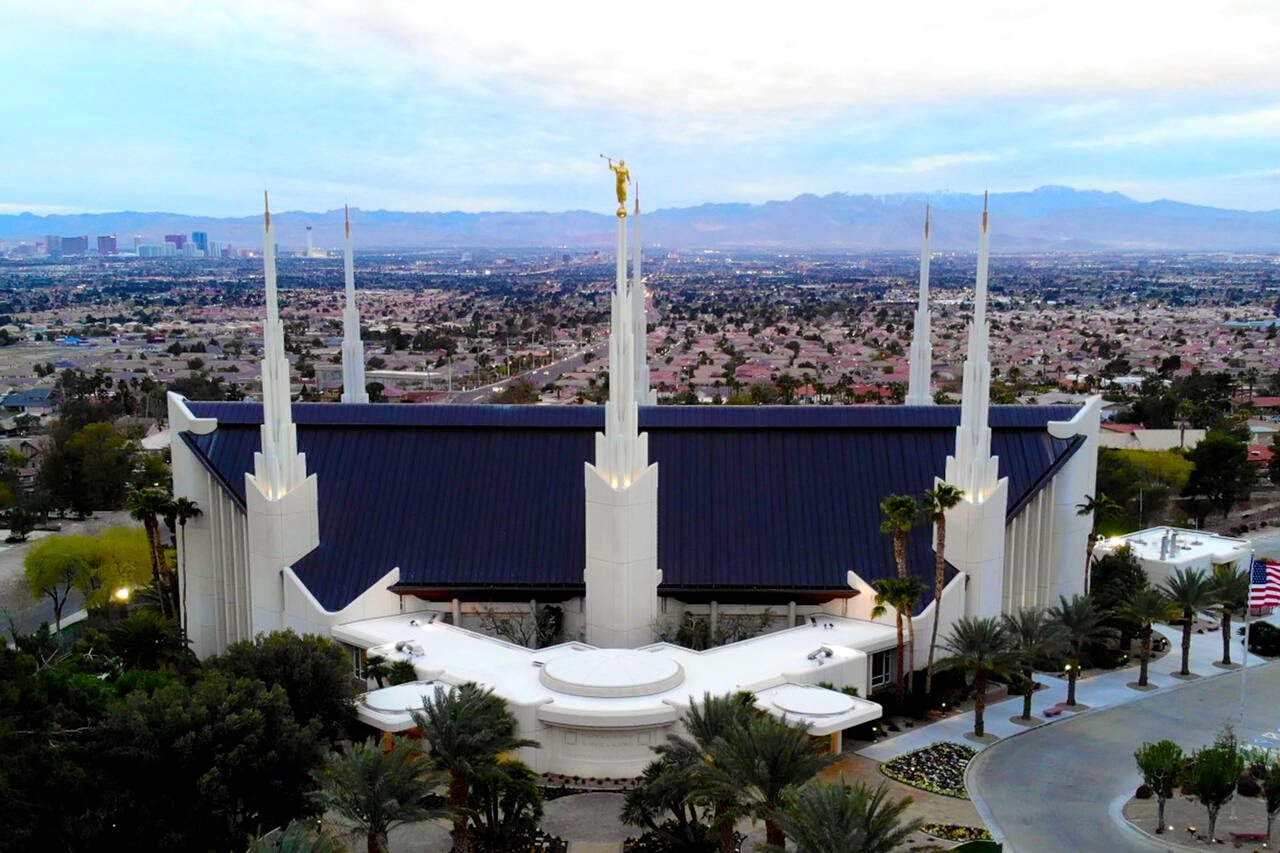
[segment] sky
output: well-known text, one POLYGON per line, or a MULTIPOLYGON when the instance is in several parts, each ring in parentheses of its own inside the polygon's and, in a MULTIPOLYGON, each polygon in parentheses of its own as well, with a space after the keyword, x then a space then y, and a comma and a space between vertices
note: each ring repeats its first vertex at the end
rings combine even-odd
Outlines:
POLYGON ((803 193, 998 192, 1061 185, 1249 210, 1280 209, 1280 0, 947 0, 755 3, 745 2, 421 2, 417 0, 162 0, 0 0, 6 38, 0 39, 0 214, 146 210, 222 216, 254 214, 265 186, 280 209, 321 211, 342 206, 395 210, 611 210, 614 186, 601 153, 628 161, 646 208, 788 199, 803 193))

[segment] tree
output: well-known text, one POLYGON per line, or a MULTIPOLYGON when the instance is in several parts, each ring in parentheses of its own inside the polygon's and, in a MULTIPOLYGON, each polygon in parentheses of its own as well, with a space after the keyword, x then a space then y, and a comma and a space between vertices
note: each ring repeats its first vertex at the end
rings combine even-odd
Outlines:
POLYGON ((473 780, 470 810, 474 817, 473 847, 483 853, 505 853, 509 851, 533 849, 542 813, 542 795, 538 783, 538 776, 523 762, 499 758, 497 762, 484 770, 473 780))
POLYGON ((179 528, 180 560, 180 566, 181 578, 180 583, 182 622, 185 631, 187 627, 187 569, 185 528, 188 521, 203 514, 196 501, 183 496, 171 500, 169 507, 179 528))
POLYGON ((892 495, 880 502, 880 510, 886 516, 880 526, 881 533, 892 534, 894 556, 899 578, 906 578, 908 574, 906 555, 906 534, 917 521, 920 513, 920 508, 915 499, 907 495, 892 495))
POLYGON ((254 640, 232 643, 221 655, 206 659, 206 667, 234 677, 248 678, 282 688, 297 719, 314 722, 325 742, 335 742, 344 736, 353 717, 354 688, 350 661, 340 645, 325 637, 308 634, 300 636, 291 630, 257 635, 254 640))
POLYGON ((1239 778, 1243 768, 1243 760, 1238 750, 1216 745, 1195 752, 1192 756, 1186 772, 1187 786, 1195 797, 1206 807, 1209 822, 1208 835, 1211 842, 1215 839, 1217 817, 1222 806, 1234 796, 1239 778))
POLYGON ((923 592, 923 584, 917 577, 887 578, 874 581, 872 585, 876 593, 871 615, 874 620, 883 616, 888 606, 894 609, 897 634, 895 693, 899 703, 904 699, 904 672, 909 683, 910 671, 914 669, 914 630, 911 616, 923 592), (903 631, 904 617, 907 623, 912 653, 912 661, 909 669, 905 661, 903 631))
POLYGON ((1049 618, 1047 612, 1041 608, 1030 607, 1019 610, 1016 614, 1003 614, 1003 626, 1020 671, 1023 696, 1022 720, 1030 720, 1035 670, 1050 661, 1058 658, 1068 646, 1060 625, 1049 618))
MULTIPOLYGON (((1248 458, 1248 449, 1246 443, 1225 432, 1211 432, 1187 453, 1187 458, 1195 465, 1182 494, 1189 497, 1205 499, 1209 505, 1221 512, 1224 519, 1235 504, 1249 498, 1257 474, 1248 458)), ((1202 509, 1199 519, 1203 523, 1205 513, 1202 509)))
POLYGON ((1220 564, 1214 566, 1211 578, 1211 597, 1219 612, 1223 651, 1222 665, 1231 665, 1230 647, 1232 639, 1231 632, 1232 615, 1246 609, 1250 588, 1250 572, 1246 569, 1236 569, 1233 564, 1220 564))
POLYGON ((1089 570, 1093 560, 1093 552, 1099 536, 1098 531, 1099 524, 1118 514, 1121 509, 1120 505, 1099 491, 1097 496, 1085 495, 1086 501, 1076 505, 1077 516, 1089 516, 1091 520, 1090 530, 1087 539, 1087 545, 1085 569, 1087 583, 1089 570))
POLYGON ((711 752, 711 761, 719 766, 729 778, 737 781, 754 814, 765 822, 767 844, 782 845, 785 839, 777 820, 785 792, 806 782, 836 758, 823 751, 822 742, 809 736, 806 727, 796 726, 767 713, 752 714, 741 724, 731 726, 722 738, 716 741, 711 752))
POLYGON ((939 625, 941 620, 940 609, 945 580, 946 512, 958 505, 963 498, 963 491, 954 485, 939 481, 933 489, 927 490, 924 494, 923 509, 934 523, 936 529, 934 579, 934 611, 927 660, 925 689, 927 694, 932 694, 932 680, 939 625))
POLYGON ((1161 590, 1146 586, 1134 591, 1116 610, 1117 614, 1138 624, 1138 636, 1142 643, 1138 687, 1148 686, 1148 670, 1151 653, 1153 627, 1156 622, 1170 622, 1178 617, 1178 608, 1161 590))
POLYGON ((1176 570, 1159 589, 1176 605, 1181 614, 1180 619, 1182 628, 1181 661, 1180 675, 1189 675, 1189 657, 1192 631, 1197 614, 1207 611, 1213 604, 1213 585, 1211 579, 1203 570, 1185 567, 1176 570))
POLYGON ((718 849, 708 838, 708 830, 704 823, 704 802, 695 789, 694 777, 700 771, 698 754, 690 753, 677 756, 661 755, 645 767, 637 785, 626 793, 620 817, 623 823, 642 828, 655 835, 673 849, 694 851, 718 849))
POLYGON ((990 676, 1004 674, 1017 660, 1010 646, 1008 635, 998 617, 963 617, 953 625, 942 646, 948 656, 942 665, 963 670, 967 681, 972 683, 975 691, 974 720, 974 734, 981 738, 985 733, 983 717, 986 705, 986 692, 990 676))
POLYGON ((1151 790, 1157 800, 1158 818, 1155 830, 1157 834, 1164 832, 1165 824, 1164 816, 1166 802, 1173 794, 1184 764, 1182 748, 1168 739, 1153 743, 1145 743, 1133 754, 1144 782, 1151 790))
POLYGON ((1085 656, 1088 644, 1109 635, 1110 631, 1104 625, 1105 615, 1095 607, 1092 601, 1086 597, 1076 594, 1069 600, 1060 595, 1059 604, 1049 608, 1050 619, 1061 626, 1070 648, 1070 653, 1067 665, 1068 683, 1067 705, 1076 705, 1076 684, 1085 656))
MULTIPOLYGON (((761 713, 754 705, 754 696, 746 691, 718 696, 705 693, 701 702, 692 702, 683 722, 687 735, 670 735, 666 743, 654 748, 660 759, 669 761, 665 770, 684 773, 680 768, 688 768, 683 784, 687 789, 683 801, 705 803, 710 814, 710 830, 717 839, 720 853, 732 853, 736 848, 734 824, 746 813, 741 785, 713 760, 713 751, 731 729, 746 726, 751 716, 761 713)), ((676 815, 677 823, 684 819, 684 813, 664 805, 676 815)), ((659 788, 659 803, 666 794, 659 788)), ((668 785, 669 790, 678 786, 668 785)))
POLYGON ((787 794, 777 820, 785 835, 796 844, 796 853, 888 853, 901 847, 922 824, 920 820, 905 820, 905 813, 912 801, 910 797, 900 800, 891 800, 886 786, 882 783, 874 791, 861 782, 854 785, 811 783, 787 794))
POLYGON ((99 775, 96 792, 102 801, 79 817, 96 850, 242 850, 262 827, 283 826, 310 810, 306 795, 312 771, 324 761, 315 726, 298 724, 282 689, 251 680, 229 678, 220 673, 209 673, 191 688, 176 683, 152 692, 134 691, 109 712, 94 732, 93 769, 99 775))
POLYGON ((151 550, 151 562, 154 587, 161 601, 162 613, 167 616, 174 616, 176 607, 172 597, 172 585, 169 581, 170 572, 159 533, 159 521, 169 510, 170 499, 168 495, 156 489, 144 489, 128 495, 127 504, 131 519, 142 522, 151 550))
POLYGON ((1276 817, 1280 812, 1280 759, 1273 759, 1271 763, 1267 766, 1263 781, 1263 793, 1265 800, 1267 816, 1267 844, 1270 845, 1274 822, 1276 817))
POLYGON ((78 536, 55 536, 38 541, 28 552, 24 559, 24 575, 33 597, 48 597, 53 604, 55 620, 55 633, 60 632, 62 615, 69 594, 87 568, 88 537, 78 536))
POLYGON ((505 703, 490 690, 469 682, 447 690, 437 685, 433 697, 424 700, 423 709, 413 711, 412 717, 430 746, 428 759, 432 766, 449 773, 448 802, 453 814, 453 829, 454 848, 457 853, 470 853, 469 831, 471 819, 468 810, 472 780, 489 769, 501 754, 518 748, 537 746, 537 742, 516 737, 516 720, 507 709, 505 703))
POLYGON ((334 811, 354 824, 355 831, 365 837, 367 853, 388 853, 388 831, 401 824, 441 817, 440 811, 427 808, 422 803, 441 777, 420 759, 421 754, 417 746, 407 738, 395 737, 391 750, 385 750, 372 740, 359 744, 343 741, 336 752, 330 753, 323 768, 312 772, 317 788, 309 797, 323 811, 334 811))
POLYGON ((189 649, 186 638, 177 623, 149 609, 138 609, 123 620, 112 625, 106 635, 106 651, 119 658, 125 669, 174 671, 191 669, 196 660, 189 649))
POLYGON ((1148 577, 1129 545, 1123 545, 1112 552, 1094 560, 1092 564, 1088 596, 1099 611, 1114 611, 1136 591, 1148 586, 1148 577))
POLYGON ((83 593, 86 609, 97 610, 122 595, 127 599, 134 591, 146 587, 152 578, 151 565, 152 553, 143 529, 135 527, 111 527, 92 537, 85 537, 87 570, 77 579, 77 589, 83 593))
POLYGON ((120 508, 124 503, 137 452, 134 444, 116 432, 109 423, 88 423, 47 453, 37 476, 37 488, 49 494, 54 506, 72 509, 78 516, 85 517, 98 510, 120 508))

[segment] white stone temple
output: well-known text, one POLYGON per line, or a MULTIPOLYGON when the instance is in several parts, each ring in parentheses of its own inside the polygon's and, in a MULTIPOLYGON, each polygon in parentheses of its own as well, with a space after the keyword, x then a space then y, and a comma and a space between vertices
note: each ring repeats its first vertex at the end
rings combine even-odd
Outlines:
MULTIPOLYGON (((268 213, 265 222, 264 274, 267 296, 262 403, 198 403, 170 394, 174 489, 205 511, 186 527, 185 611, 194 650, 204 656, 257 633, 285 628, 331 636, 349 647, 355 668, 371 653, 412 662, 419 681, 366 694, 358 708, 360 719, 387 732, 410 728, 409 712, 438 686, 475 681, 501 694, 520 722, 520 734, 542 744, 520 756, 537 771, 615 777, 635 776, 703 692, 752 691, 761 707, 810 725, 814 736, 831 736, 881 713, 873 694, 892 684, 896 639, 892 616, 872 620, 873 580, 896 575, 890 540, 879 532, 879 502, 890 493, 920 494, 941 480, 960 486, 966 497, 948 516, 947 584, 940 601, 932 598, 932 530, 913 530, 908 543, 910 569, 929 587, 914 620, 917 638, 941 618, 940 633, 962 615, 987 616, 1083 591, 1088 519, 1075 514, 1095 480, 1099 400, 1077 407, 991 406, 986 313, 989 218, 983 213, 961 407, 933 405, 928 394, 927 217, 912 365, 916 405, 897 407, 661 407, 653 405, 645 354, 646 308, 637 202, 630 216, 619 210, 609 348, 610 398, 603 407, 411 406, 363 403, 360 349, 348 227, 342 404, 290 404, 268 213), (484 634, 486 612, 523 619, 548 606, 558 609, 565 641, 537 650, 484 634), (692 624, 713 636, 743 617, 762 617, 767 633, 698 652, 661 640, 692 624), (859 698, 817 686, 858 689, 859 698)), ((922 667, 928 651, 919 644, 909 654, 922 667)))

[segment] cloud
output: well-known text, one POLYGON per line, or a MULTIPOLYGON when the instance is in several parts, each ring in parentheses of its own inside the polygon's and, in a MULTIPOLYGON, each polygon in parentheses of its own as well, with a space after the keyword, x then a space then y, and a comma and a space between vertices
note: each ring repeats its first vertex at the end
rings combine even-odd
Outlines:
POLYGON ((1147 146, 1215 140, 1248 140, 1280 138, 1280 104, 1241 112, 1193 115, 1165 119, 1136 130, 1111 133, 1092 138, 1063 142, 1061 146, 1069 148, 1097 148, 1147 146))
POLYGON ((510 97, 557 108, 603 108, 668 125, 695 123, 699 132, 748 133, 841 112, 895 104, 1020 97, 1097 97, 1196 92, 1280 93, 1280 20, 1272 0, 1164 0, 1155 11, 1149 4, 1086 0, 1065 4, 1057 0, 974 0, 966 3, 832 4, 811 0, 789 3, 784 14, 759 15, 724 4, 656 0, 623 15, 596 3, 516 4, 479 0, 467 3, 409 4, 394 0, 291 0, 231 6, 176 0, 127 0, 107 5, 51 0, 42 14, 58 14, 67 26, 118 30, 121 19, 148 37, 181 41, 212 53, 241 52, 264 61, 304 63, 323 75, 352 75, 369 87, 443 87, 480 96, 510 97))
POLYGON ((997 160, 996 155, 985 153, 959 152, 918 157, 896 164, 880 167, 879 170, 895 174, 904 174, 921 175, 947 169, 956 166, 990 162, 997 160))

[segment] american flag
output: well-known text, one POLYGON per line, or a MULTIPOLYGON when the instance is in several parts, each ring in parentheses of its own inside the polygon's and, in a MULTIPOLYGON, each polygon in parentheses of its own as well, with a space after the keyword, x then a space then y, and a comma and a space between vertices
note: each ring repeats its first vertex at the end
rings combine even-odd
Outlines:
POLYGON ((1280 562, 1261 560, 1254 560, 1252 565, 1249 600, 1249 607, 1256 608, 1280 606, 1280 562))

